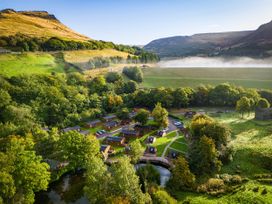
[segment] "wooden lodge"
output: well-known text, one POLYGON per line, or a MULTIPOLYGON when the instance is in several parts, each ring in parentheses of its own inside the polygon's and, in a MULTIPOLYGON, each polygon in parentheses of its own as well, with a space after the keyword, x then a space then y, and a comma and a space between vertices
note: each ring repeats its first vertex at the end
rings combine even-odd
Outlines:
POLYGON ((101 120, 97 120, 99 119, 91 121, 85 123, 85 126, 88 128, 93 128, 101 124, 102 123, 101 120))
POLYGON ((125 139, 124 137, 120 137, 110 136, 111 137, 107 137, 105 140, 105 143, 112 145, 117 145, 121 146, 125 145, 125 139))

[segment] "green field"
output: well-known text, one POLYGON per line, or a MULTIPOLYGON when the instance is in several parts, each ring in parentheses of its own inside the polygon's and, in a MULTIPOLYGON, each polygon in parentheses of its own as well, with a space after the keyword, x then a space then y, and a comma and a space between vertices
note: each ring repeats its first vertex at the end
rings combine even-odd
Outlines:
POLYGON ((35 53, 26 53, 24 54, 1 54, 0 57, 0 74, 4 75, 5 76, 14 76, 22 74, 50 74, 51 72, 62 73, 64 72, 65 64, 50 54, 42 53, 39 54, 35 53))
POLYGON ((262 88, 267 89, 272 87, 272 68, 144 68, 143 70, 144 76, 144 80, 142 86, 151 88, 158 87, 170 87, 174 88, 181 87, 196 87, 202 84, 218 85, 218 84, 226 82, 240 86, 251 88, 262 88))

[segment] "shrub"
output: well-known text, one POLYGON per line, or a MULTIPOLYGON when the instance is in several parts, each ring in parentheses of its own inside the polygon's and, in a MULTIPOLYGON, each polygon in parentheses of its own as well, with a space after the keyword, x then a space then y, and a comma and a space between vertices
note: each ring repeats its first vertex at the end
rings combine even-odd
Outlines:
POLYGON ((157 191, 154 195, 153 193, 152 199, 153 203, 156 204, 175 204, 178 202, 175 199, 170 196, 167 192, 163 190, 161 190, 157 191))

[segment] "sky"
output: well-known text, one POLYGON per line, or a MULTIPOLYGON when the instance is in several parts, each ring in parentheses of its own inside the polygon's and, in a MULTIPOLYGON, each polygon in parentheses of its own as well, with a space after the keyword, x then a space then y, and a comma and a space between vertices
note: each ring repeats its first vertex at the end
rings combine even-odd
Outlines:
POLYGON ((118 43, 133 45, 144 45, 155 39, 166 37, 184 35, 190 35, 200 33, 229 31, 252 30, 257 29, 260 25, 272 21, 272 0, 0 0, 0 9, 11 8, 17 10, 44 10, 55 15, 60 21, 72 29, 93 39, 111 41, 118 43))

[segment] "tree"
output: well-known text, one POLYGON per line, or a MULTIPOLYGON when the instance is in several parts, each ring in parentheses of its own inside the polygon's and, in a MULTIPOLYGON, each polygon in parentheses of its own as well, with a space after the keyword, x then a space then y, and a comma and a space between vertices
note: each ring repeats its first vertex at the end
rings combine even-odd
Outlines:
POLYGON ((0 144, 4 144, 5 147, 0 149, 4 151, 0 153, 0 164, 1 168, 0 179, 0 195, 5 203, 34 203, 34 193, 42 190, 46 190, 50 179, 49 167, 47 163, 42 162, 42 157, 36 155, 33 149, 33 142, 30 137, 26 137, 26 139, 14 136, 10 136, 0 141, 0 144))
POLYGON ((141 203, 145 203, 150 202, 150 197, 146 194, 142 193, 139 183, 139 179, 135 172, 134 166, 130 163, 130 161, 128 157, 123 157, 119 159, 119 161, 115 163, 110 167, 112 172, 113 181, 112 186, 112 194, 116 196, 121 196, 121 195, 129 199, 131 203, 135 203, 136 204, 141 203))
POLYGON ((141 83, 143 80, 143 74, 142 70, 138 67, 125 67, 123 70, 123 74, 124 74, 129 78, 132 80, 137 81, 135 82, 141 83))
POLYGON ((96 156, 90 156, 88 159, 87 165, 86 178, 86 184, 84 188, 85 193, 90 203, 106 203, 106 200, 111 196, 112 184, 111 186, 112 181, 112 178, 110 174, 107 169, 107 167, 104 163, 102 159, 96 156))
POLYGON ((183 88, 180 88, 176 89, 173 93, 173 99, 174 97, 173 106, 176 108, 187 107, 189 103, 189 100, 187 92, 183 88))
POLYGON ((159 126, 160 127, 166 128, 167 127, 169 122, 168 121, 168 111, 164 108, 162 108, 161 103, 157 103, 157 104, 153 110, 152 113, 153 118, 154 116, 154 121, 157 122, 157 123, 159 126))
POLYGON ((86 167, 89 157, 96 154, 99 150, 99 144, 97 140, 94 136, 90 136, 86 137, 76 131, 68 131, 70 132, 63 133, 60 137, 58 143, 58 147, 60 154, 60 160, 63 161, 68 161, 71 168, 82 167, 86 167))
POLYGON ((263 98, 261 98, 258 102, 257 107, 260 108, 269 108, 270 106, 270 104, 267 99, 263 98))
POLYGON ((106 81, 109 83, 114 83, 114 82, 122 80, 122 78, 121 74, 120 74, 116 72, 111 72, 107 73, 106 77, 106 81))
POLYGON ((180 156, 174 161, 174 167, 173 167, 171 176, 168 183, 167 182, 167 187, 179 191, 192 189, 194 187, 195 179, 195 175, 190 171, 188 162, 187 161, 184 157, 180 156))
POLYGON ((190 165, 196 174, 197 173, 198 175, 203 174, 210 174, 219 171, 222 165, 221 161, 218 159, 219 157, 216 147, 213 140, 210 138, 206 136, 202 136, 199 141, 194 144, 193 145, 189 152, 190 156, 190 165))
POLYGON ((248 98, 244 96, 245 97, 243 97, 237 101, 236 106, 236 111, 240 113, 241 113, 243 119, 244 113, 249 113, 252 109, 252 104, 249 98, 248 98))
POLYGON ((144 149, 141 144, 139 140, 137 139, 130 143, 130 150, 131 162, 134 164, 136 164, 139 160, 143 154, 144 150, 144 149))
POLYGON ((119 119, 122 120, 126 120, 130 119, 129 114, 129 110, 127 108, 123 108, 119 110, 119 112, 118 110, 116 114, 119 119))
POLYGON ((145 125, 148 121, 149 113, 148 111, 144 109, 140 109, 137 114, 134 118, 135 121, 140 123, 141 125, 145 125))
POLYGON ((115 110, 123 104, 123 100, 121 96, 113 94, 110 94, 105 98, 104 103, 104 107, 108 112, 117 111, 115 110))
POLYGON ((128 157, 124 157, 120 158, 117 162, 112 164, 108 169, 101 158, 93 156, 91 156, 88 161, 87 170, 86 181, 86 185, 84 189, 87 197, 91 203, 110 203, 121 198, 123 198, 125 202, 123 203, 136 203, 134 204, 142 203, 146 203, 150 202, 150 198, 147 194, 143 194, 140 188, 139 180, 135 172, 134 166, 130 164, 130 161, 128 157))
POLYGON ((11 97, 8 92, 2 89, 0 89, 0 108, 2 108, 8 105, 11 101, 11 97))

